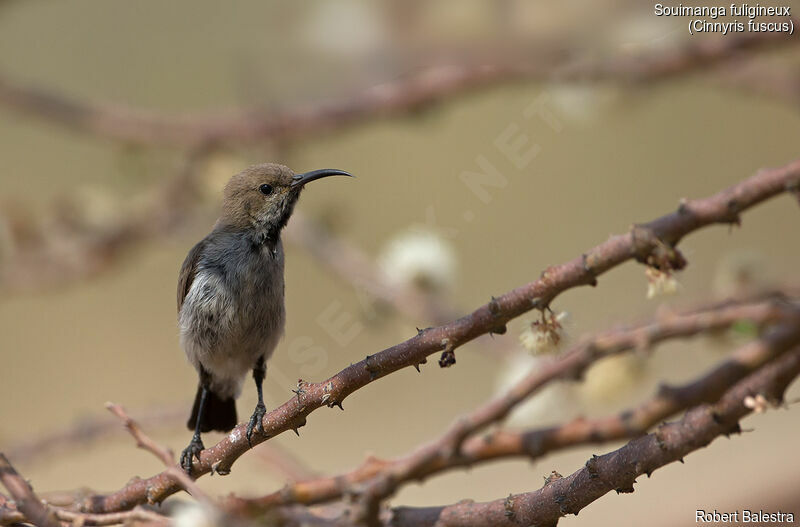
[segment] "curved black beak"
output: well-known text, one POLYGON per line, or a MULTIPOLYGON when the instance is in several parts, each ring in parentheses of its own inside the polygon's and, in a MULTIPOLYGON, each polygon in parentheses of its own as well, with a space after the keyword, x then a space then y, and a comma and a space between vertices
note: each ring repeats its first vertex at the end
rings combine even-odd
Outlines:
POLYGON ((331 176, 340 175, 354 177, 352 174, 341 170, 333 169, 320 169, 300 174, 295 175, 291 184, 292 187, 302 186, 309 182, 322 178, 331 176))

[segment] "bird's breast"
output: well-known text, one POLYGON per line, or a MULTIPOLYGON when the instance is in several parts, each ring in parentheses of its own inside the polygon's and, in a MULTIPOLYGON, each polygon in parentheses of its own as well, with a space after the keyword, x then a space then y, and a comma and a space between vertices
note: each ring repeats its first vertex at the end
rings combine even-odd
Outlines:
POLYGON ((180 313, 181 336, 186 350, 195 349, 197 354, 250 355, 270 354, 283 334, 285 319, 283 261, 283 248, 279 245, 274 249, 264 246, 255 250, 251 247, 235 247, 219 257, 201 261, 180 313))

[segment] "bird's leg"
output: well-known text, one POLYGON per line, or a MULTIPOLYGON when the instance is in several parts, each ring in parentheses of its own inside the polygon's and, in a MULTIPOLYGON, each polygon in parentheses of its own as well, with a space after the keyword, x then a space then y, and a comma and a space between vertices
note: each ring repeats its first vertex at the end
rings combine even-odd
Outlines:
POLYGON ((263 401, 263 391, 262 387, 266 374, 266 366, 264 357, 262 355, 258 360, 253 370, 253 377, 256 385, 258 397, 258 401, 247 428, 246 435, 249 445, 252 446, 251 439, 254 430, 260 433, 264 433, 263 424, 263 419, 266 413, 266 408, 263 401))
POLYGON ((202 389, 195 426, 195 430, 192 439, 187 447, 181 452, 180 463, 181 467, 189 474, 191 474, 192 468, 192 458, 200 459, 199 455, 205 448, 201 438, 201 430, 202 417, 207 398, 209 382, 209 377, 206 371, 201 368, 200 377, 202 389))

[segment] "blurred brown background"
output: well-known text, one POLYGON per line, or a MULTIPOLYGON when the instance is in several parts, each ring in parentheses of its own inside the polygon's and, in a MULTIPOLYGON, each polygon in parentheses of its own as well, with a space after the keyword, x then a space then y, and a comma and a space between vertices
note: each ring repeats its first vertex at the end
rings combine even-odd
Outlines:
MULTIPOLYGON (((701 71, 641 85, 544 81, 496 83, 408 116, 375 120, 284 144, 253 144, 216 150, 199 167, 204 203, 200 219, 125 252, 121 262, 88 279, 39 288, 3 289, 0 311, 0 451, 29 442, 88 418, 114 420, 102 407, 107 400, 124 404, 134 418, 158 408, 189 408, 197 378, 178 347, 174 301, 177 272, 187 250, 212 226, 221 185, 232 173, 255 162, 277 161, 301 171, 332 166, 357 174, 358 180, 322 183, 306 192, 298 208, 376 258, 395 237, 413 229, 433 231, 457 259, 446 294, 464 312, 627 228, 674 209, 681 197, 707 196, 767 166, 778 166, 799 156, 800 111, 795 100, 754 93, 716 73, 701 71), (540 147, 535 158, 520 169, 498 150, 495 140, 510 127, 540 147), (506 180, 481 199, 459 178, 464 171, 478 171, 481 156, 493 164, 506 180), (534 101, 544 101, 561 130, 523 114, 534 101)), ((562 53, 580 61, 665 52, 710 35, 688 37, 685 20, 654 17, 651 4, 505 1, 491 2, 239 2, 234 6, 207 1, 137 2, 83 0, 62 3, 0 1, 0 75, 9 82, 40 87, 78 99, 176 113, 244 106, 269 109, 344 96, 432 64, 517 60, 562 53)), ((381 457, 400 455, 438 434, 459 415, 494 393, 511 361, 489 353, 483 341, 459 350, 457 366, 444 371, 431 362, 419 374, 408 368, 357 392, 339 409, 316 411, 298 437, 287 433, 273 440, 319 471, 331 474, 357 465, 369 452, 381 457)), ((46 227, 54 204, 68 195, 80 202, 87 221, 108 222, 181 169, 184 152, 173 148, 135 146, 72 131, 0 106, 0 197, 4 210, 30 217, 46 227)), ((751 433, 718 442, 638 482, 634 495, 607 495, 563 525, 689 525, 696 509, 781 509, 799 514, 797 458, 798 408, 747 418, 751 433)), ((643 267, 630 263, 601 278, 598 288, 569 291, 553 307, 570 312, 570 337, 650 315, 664 302, 677 306, 719 295, 720 268, 744 265, 760 284, 792 282, 798 269, 797 203, 783 196, 745 213, 742 228, 714 227, 690 236, 681 246, 689 261, 678 296, 647 300, 643 267)), ((357 289, 338 278, 294 244, 287 247, 287 334, 268 368, 267 405, 273 407, 289 398, 298 378, 317 381, 431 324, 422 318, 374 316, 357 289), (364 327, 344 346, 319 324, 320 313, 345 313, 364 327), (300 351, 312 343, 324 352, 305 355, 300 351)), ((84 486, 113 491, 134 475, 147 476, 161 469, 157 460, 138 449, 121 429, 99 440, 16 463, 39 492, 84 486)), ((551 402, 550 422, 580 413, 603 414, 632 405, 661 380, 689 379, 723 356, 726 346, 700 339, 662 347, 632 374, 607 368, 574 403, 551 402)), ((509 461, 442 476, 406 489, 391 503, 417 505, 492 499, 539 487, 550 470, 571 474, 592 454, 612 450, 611 446, 558 453, 536 463, 509 461)), ((252 451, 239 460, 229 478, 203 477, 199 485, 215 494, 262 494, 279 488, 284 480, 252 451)), ((796 46, 765 51, 748 65, 796 71, 796 46)), ((152 437, 179 452, 190 438, 181 418, 150 430, 152 437)), ((240 415, 249 414, 256 396, 249 382, 238 404, 240 415)), ((514 344, 528 317, 513 322, 504 338, 514 344)))

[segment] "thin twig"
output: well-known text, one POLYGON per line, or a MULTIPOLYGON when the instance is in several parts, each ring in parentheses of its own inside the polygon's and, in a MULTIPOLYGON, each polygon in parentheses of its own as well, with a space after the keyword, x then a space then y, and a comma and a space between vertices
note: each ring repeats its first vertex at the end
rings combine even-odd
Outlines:
POLYGON ((207 505, 212 506, 214 502, 181 468, 177 466, 172 451, 169 449, 161 446, 156 443, 144 433, 136 422, 128 416, 124 409, 119 405, 109 402, 104 406, 115 415, 120 418, 128 431, 135 439, 138 447, 146 450, 151 453, 164 463, 167 468, 166 472, 171 477, 178 481, 183 488, 195 498, 207 505))
MULTIPOLYGON (((64 429, 15 444, 6 449, 7 455, 18 463, 33 462, 46 456, 53 451, 65 449, 76 446, 85 446, 119 430, 118 421, 107 418, 104 413, 102 417, 92 417, 79 420, 64 429)), ((145 411, 144 415, 138 421, 140 425, 149 427, 173 425, 178 420, 185 417, 187 411, 185 403, 167 408, 162 406, 145 411)))
POLYGON ((29 520, 40 527, 60 527, 59 523, 52 512, 43 503, 35 493, 29 483, 23 479, 10 463, 4 454, 0 453, 0 480, 12 496, 16 503, 16 508, 29 520))
MULTIPOLYGON (((118 430, 118 421, 93 417, 78 421, 64 430, 59 430, 51 434, 38 437, 32 442, 19 443, 6 448, 6 454, 19 462, 26 461, 30 463, 47 457, 48 453, 55 450, 63 450, 77 445, 85 447, 92 442, 96 442, 118 430)), ((290 452, 278 444, 263 443, 254 451, 270 469, 292 481, 298 481, 314 477, 316 473, 290 452)), ((140 427, 173 426, 179 418, 184 418, 187 410, 184 403, 169 408, 159 407, 144 411, 136 421, 140 427)), ((73 494, 56 494, 46 493, 41 496, 51 505, 57 500, 72 504, 76 498, 73 494)))
POLYGON ((170 449, 159 445, 143 432, 139 426, 133 419, 128 416, 123 407, 114 403, 108 402, 104 405, 109 411, 121 419, 128 432, 134 437, 138 447, 147 450, 159 459, 166 466, 171 466, 175 463, 174 454, 170 449))
MULTIPOLYGON (((577 438, 599 442, 643 433, 654 424, 680 411, 704 402, 714 402, 729 386, 800 343, 800 316, 796 313, 793 319, 787 320, 785 324, 777 327, 762 338, 743 347, 729 360, 724 362, 699 379, 684 386, 676 387, 662 386, 656 396, 630 411, 606 420, 579 423, 577 427, 555 430, 556 437, 565 432, 569 435, 576 428, 585 432, 577 438)), ((473 425, 486 422, 491 414, 499 415, 510 402, 501 398, 485 405, 458 423, 438 441, 420 449, 400 462, 385 469, 365 485, 353 512, 353 517, 368 525, 377 525, 382 500, 392 495, 403 485, 413 480, 425 477, 436 465, 446 467, 451 463, 464 464, 459 459, 462 451, 452 451, 452 442, 473 425)), ((572 445, 566 440, 556 445, 560 448, 572 445)), ((489 435, 481 440, 491 442, 493 436, 489 435)), ((534 431, 526 437, 536 437, 534 431)), ((524 382, 519 387, 525 389, 524 382)))
POLYGON ((91 514, 83 513, 57 508, 52 511, 59 520, 69 522, 75 525, 79 524, 87 526, 102 526, 122 524, 126 524, 132 521, 145 522, 151 525, 165 526, 169 524, 168 518, 155 512, 146 510, 140 507, 137 507, 129 511, 103 514, 91 514))

